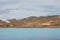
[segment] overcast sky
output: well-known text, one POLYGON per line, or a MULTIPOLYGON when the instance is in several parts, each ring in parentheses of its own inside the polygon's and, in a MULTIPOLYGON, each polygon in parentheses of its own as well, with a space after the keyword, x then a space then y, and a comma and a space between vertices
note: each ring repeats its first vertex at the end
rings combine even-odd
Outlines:
POLYGON ((0 0, 0 18, 3 19, 1 18, 8 19, 15 18, 19 19, 31 16, 39 16, 52 15, 60 15, 60 0, 0 0))

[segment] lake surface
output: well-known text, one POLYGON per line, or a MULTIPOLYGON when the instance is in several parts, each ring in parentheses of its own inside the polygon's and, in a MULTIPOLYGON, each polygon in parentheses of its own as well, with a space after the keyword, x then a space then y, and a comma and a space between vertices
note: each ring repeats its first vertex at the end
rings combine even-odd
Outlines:
POLYGON ((0 40, 60 40, 60 28, 0 28, 0 40))

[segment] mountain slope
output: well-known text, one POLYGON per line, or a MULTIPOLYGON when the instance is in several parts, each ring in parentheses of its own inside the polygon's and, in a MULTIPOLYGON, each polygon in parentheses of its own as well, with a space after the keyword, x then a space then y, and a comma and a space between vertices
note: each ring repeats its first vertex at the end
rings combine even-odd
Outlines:
MULTIPOLYGON (((15 27, 18 28, 19 27, 19 28, 46 28, 47 27, 47 28, 60 28, 60 15, 53 15, 53 16, 40 16, 41 17, 31 16, 32 17, 24 18, 24 19, 17 20, 17 19, 11 19, 7 21, 10 21, 10 23, 5 23, 5 26, 2 26, 2 27, 15 27)), ((2 22, 0 22, 0 25, 2 22)), ((1 25, 0 26, 1 26, 1 25)))

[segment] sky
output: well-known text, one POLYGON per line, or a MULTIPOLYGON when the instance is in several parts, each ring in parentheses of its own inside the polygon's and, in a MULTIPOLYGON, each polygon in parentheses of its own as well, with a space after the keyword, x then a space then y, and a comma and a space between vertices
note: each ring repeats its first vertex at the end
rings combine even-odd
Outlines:
POLYGON ((60 15, 60 0, 0 0, 0 19, 10 19, 14 18, 19 19, 25 18, 31 16, 41 16, 54 15, 60 15))
POLYGON ((44 39, 45 40, 45 39, 52 39, 55 40, 57 39, 60 40, 60 28, 0 28, 0 40, 20 40, 21 39, 27 40, 28 39, 29 40, 30 39, 31 40, 33 38, 34 39, 36 40, 36 38, 41 39, 41 40, 44 39), (30 39, 30 38, 32 38, 30 39), (26 39, 25 39, 26 38, 26 39))

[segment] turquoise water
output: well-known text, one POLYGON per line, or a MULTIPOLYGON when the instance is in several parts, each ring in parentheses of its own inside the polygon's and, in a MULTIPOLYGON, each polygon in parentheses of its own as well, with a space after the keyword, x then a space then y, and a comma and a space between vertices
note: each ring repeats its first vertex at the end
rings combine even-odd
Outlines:
POLYGON ((19 39, 17 40, 24 39, 40 39, 38 38, 43 39, 43 38, 46 39, 60 39, 60 28, 0 28, 0 40, 11 40, 9 39, 14 40, 12 39, 16 40, 19 39))

